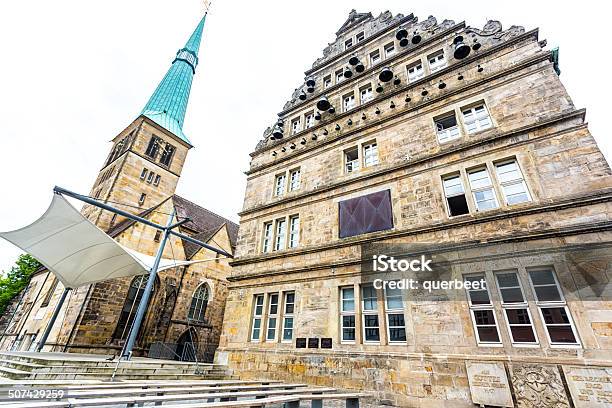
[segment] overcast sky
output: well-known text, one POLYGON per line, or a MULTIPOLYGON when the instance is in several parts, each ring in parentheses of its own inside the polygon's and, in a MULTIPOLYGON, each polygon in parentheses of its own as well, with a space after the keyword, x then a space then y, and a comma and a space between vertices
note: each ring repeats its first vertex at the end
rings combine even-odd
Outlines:
MULTIPOLYGON (((30 1, 6 1, 0 14, 0 141, 0 173, 2 188, 0 203, 0 232, 24 226, 40 216, 49 204, 54 184, 87 194, 109 150, 109 141, 135 118, 201 17, 200 0, 108 0, 96 2, 79 0, 30 1)), ((559 2, 516 1, 502 2, 475 0, 468 2, 430 0, 423 2, 373 0, 367 1, 259 1, 215 0, 207 22, 184 129, 195 146, 189 153, 177 193, 236 222, 241 208, 249 156, 264 130, 274 119, 293 90, 303 81, 303 73, 322 52, 352 8, 377 14, 385 10, 406 15, 412 12, 422 20, 433 14, 439 21, 449 18, 481 29, 488 19, 499 19, 505 28, 514 25, 540 29, 540 39, 548 39, 549 48, 560 46, 561 78, 578 108, 586 108, 590 129, 609 161, 612 157, 612 143, 607 126, 610 91, 610 50, 608 14, 603 2, 582 1, 564 9, 559 2)), ((0 241, 0 270, 7 269, 21 252, 6 241, 0 241)))

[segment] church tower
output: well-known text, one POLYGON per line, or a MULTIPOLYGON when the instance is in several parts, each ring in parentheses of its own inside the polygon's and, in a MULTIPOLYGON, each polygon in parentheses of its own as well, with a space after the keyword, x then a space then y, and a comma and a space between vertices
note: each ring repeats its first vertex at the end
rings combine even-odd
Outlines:
MULTIPOLYGON (((192 82, 198 63, 198 54, 206 16, 205 14, 183 48, 179 50, 169 69, 138 117, 112 140, 113 145, 89 194, 95 198, 130 212, 140 212, 145 209, 153 207, 174 194, 188 151, 192 146, 182 129, 185 117, 192 82)), ((92 206, 86 205, 83 209, 84 215, 106 232, 124 218, 92 206)))

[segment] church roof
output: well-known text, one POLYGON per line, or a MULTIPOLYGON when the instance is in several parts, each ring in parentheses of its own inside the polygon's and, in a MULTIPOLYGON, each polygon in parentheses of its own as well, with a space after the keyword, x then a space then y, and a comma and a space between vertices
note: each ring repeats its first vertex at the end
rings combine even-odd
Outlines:
POLYGON ((193 78, 198 62, 198 54, 203 33, 206 15, 204 15, 183 48, 178 51, 174 60, 164 77, 143 109, 141 114, 152 120, 184 141, 191 144, 182 130, 186 112, 193 78))

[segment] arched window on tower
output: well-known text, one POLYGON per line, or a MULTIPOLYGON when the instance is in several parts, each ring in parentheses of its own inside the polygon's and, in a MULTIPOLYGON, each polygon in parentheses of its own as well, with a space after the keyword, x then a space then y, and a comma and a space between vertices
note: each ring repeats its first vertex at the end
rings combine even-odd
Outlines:
MULTIPOLYGON (((123 340, 127 338, 129 332, 133 322, 145 288, 146 287, 149 275, 141 275, 135 277, 132 281, 122 309, 119 318, 113 337, 115 339, 119 339, 123 340)), ((154 284, 152 296, 155 291, 155 286, 154 284)), ((150 302, 152 297, 151 295, 150 302)))
POLYGON ((188 315, 188 319, 191 319, 199 321, 204 321, 205 314, 207 307, 209 296, 210 291, 208 286, 205 282, 196 289, 192 298, 191 304, 188 315))

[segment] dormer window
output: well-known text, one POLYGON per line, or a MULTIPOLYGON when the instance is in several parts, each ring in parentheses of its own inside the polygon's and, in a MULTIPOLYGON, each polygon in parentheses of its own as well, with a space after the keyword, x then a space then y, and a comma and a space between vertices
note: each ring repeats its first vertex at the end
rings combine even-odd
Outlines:
POLYGON ((358 43, 362 42, 365 38, 364 32, 359 32, 356 36, 356 42, 358 43))
POLYGON ((350 38, 345 41, 345 49, 347 49, 353 46, 353 40, 354 39, 350 38))

